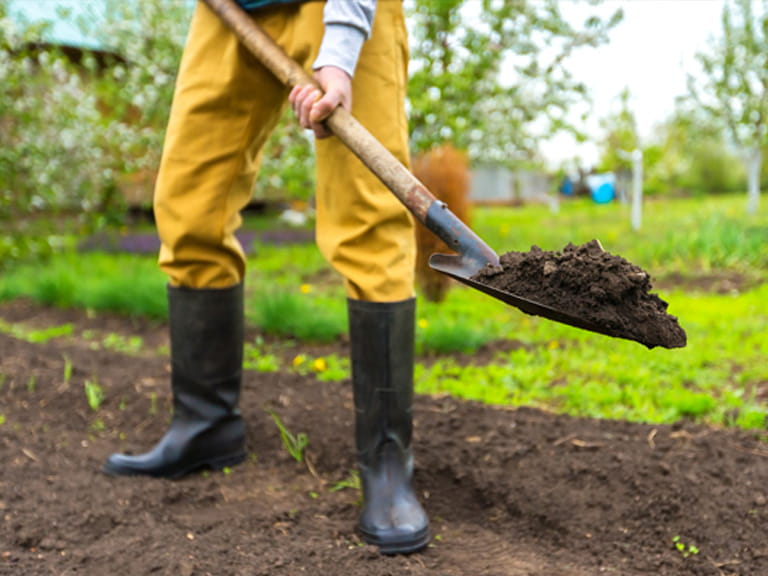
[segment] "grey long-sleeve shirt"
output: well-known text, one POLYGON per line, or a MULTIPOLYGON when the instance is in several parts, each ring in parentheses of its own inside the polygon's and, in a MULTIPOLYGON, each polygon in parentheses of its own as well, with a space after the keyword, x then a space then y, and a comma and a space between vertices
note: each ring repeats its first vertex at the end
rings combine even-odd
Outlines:
POLYGON ((377 0, 328 0, 324 9, 325 32, 318 56, 313 65, 313 69, 331 65, 341 69, 353 76, 363 43, 370 37, 377 0))
MULTIPOLYGON (((325 34, 316 60, 313 65, 313 69, 331 65, 339 68, 353 76, 363 43, 370 37, 377 0, 327 0, 324 9, 325 34)), ((287 4, 306 0, 235 0, 245 11, 253 11, 267 6, 279 4, 287 4)))

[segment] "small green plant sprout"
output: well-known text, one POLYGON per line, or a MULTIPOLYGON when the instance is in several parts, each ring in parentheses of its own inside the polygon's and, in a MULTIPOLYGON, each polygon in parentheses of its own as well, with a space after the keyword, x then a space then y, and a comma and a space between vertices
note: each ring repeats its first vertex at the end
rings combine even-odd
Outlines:
POLYGON ((26 387, 28 392, 33 394, 36 390, 37 383, 36 382, 36 376, 34 375, 30 375, 29 379, 28 379, 26 387))
POLYGON ((88 404, 92 411, 98 411, 104 399, 104 394, 103 390, 96 381, 91 381, 89 380, 84 383, 84 389, 88 404))
POLYGON ((70 381, 73 373, 73 365, 71 360, 67 354, 63 355, 64 363, 64 381, 67 385, 70 381))
POLYGON ((158 400, 157 393, 151 392, 149 396, 150 398, 150 403, 149 414, 153 416, 157 414, 158 404, 158 400))
POLYGON ((304 452, 309 443, 307 435, 303 433, 299 433, 294 435, 285 427, 276 413, 270 410, 269 412, 278 428, 280 432, 282 442, 288 452, 297 462, 301 462, 304 458, 304 452))
POLYGON ((699 554, 700 550, 696 546, 692 544, 686 544, 682 541, 680 536, 674 536, 672 540, 676 550, 685 558, 699 554))
POLYGON ((255 344, 246 343, 244 353, 244 360, 243 365, 244 369, 268 373, 280 371, 280 362, 276 355, 264 351, 263 341, 259 338, 255 344))
POLYGON ((346 489, 350 489, 359 491, 361 488, 359 473, 355 468, 350 473, 345 479, 341 480, 333 485, 329 490, 331 492, 335 492, 346 489))
POLYGON ((6 417, 4 414, 0 414, 0 426, 4 425, 6 421, 6 417))

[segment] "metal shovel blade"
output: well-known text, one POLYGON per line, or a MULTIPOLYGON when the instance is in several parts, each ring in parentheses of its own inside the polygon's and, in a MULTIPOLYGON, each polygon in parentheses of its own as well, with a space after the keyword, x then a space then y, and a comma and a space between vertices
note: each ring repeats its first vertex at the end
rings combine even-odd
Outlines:
POLYGON ((435 253, 430 256, 429 263, 431 268, 447 275, 475 289, 515 307, 528 314, 542 317, 581 329, 610 336, 617 336, 609 328, 563 312, 540 303, 528 299, 484 284, 470 279, 481 269, 459 256, 435 253))

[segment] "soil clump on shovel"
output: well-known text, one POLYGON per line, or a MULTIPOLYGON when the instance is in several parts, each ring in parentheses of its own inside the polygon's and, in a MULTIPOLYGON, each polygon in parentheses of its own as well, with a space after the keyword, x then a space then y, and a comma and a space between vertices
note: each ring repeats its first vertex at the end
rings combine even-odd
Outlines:
POLYGON ((531 300, 594 324, 601 328, 600 332, 607 335, 636 341, 650 348, 658 346, 669 348, 685 347, 687 339, 686 333, 679 325, 676 317, 666 313, 669 304, 651 292, 650 275, 624 258, 605 252, 597 239, 578 246, 570 243, 560 251, 546 251, 534 245, 529 252, 508 252, 500 256, 501 269, 484 269, 471 278, 477 282, 531 300))

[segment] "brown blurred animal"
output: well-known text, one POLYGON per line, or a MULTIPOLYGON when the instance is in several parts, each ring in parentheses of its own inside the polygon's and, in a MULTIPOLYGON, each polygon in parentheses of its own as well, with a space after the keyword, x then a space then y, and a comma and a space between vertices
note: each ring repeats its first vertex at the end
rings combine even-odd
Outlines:
MULTIPOLYGON (((469 226, 470 217, 469 192, 470 180, 469 161, 466 153, 456 149, 449 144, 445 144, 418 155, 413 161, 413 174, 440 200, 446 203, 451 211, 463 222, 469 226)), ((423 295, 428 301, 439 302, 444 299, 452 281, 449 277, 430 268, 428 264, 429 255, 436 252, 451 253, 446 244, 419 222, 416 228, 417 251, 416 270, 416 282, 423 295)))

